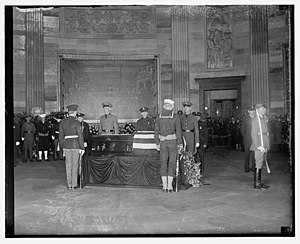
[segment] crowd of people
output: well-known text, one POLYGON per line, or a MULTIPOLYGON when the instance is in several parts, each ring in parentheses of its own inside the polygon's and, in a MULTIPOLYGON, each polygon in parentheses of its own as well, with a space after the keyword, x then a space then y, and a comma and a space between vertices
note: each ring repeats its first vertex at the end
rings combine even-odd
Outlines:
MULTIPOLYGON (((140 109, 141 117, 136 124, 128 123, 123 128, 119 128, 117 116, 111 113, 112 103, 103 103, 104 115, 102 115, 98 126, 89 126, 84 120, 84 113, 79 113, 77 104, 69 105, 67 113, 59 112, 51 115, 41 114, 34 116, 26 113, 23 117, 24 121, 20 121, 20 117, 14 116, 15 151, 15 166, 17 165, 18 153, 24 163, 31 161, 49 161, 49 151, 53 156, 53 160, 66 160, 67 182, 69 189, 74 189, 79 184, 75 175, 78 170, 78 162, 83 156, 88 145, 88 140, 91 135, 100 134, 104 135, 117 134, 134 134, 140 131, 153 131, 156 148, 160 152, 161 168, 161 175, 164 193, 169 193, 173 192, 173 179, 176 173, 176 161, 179 153, 188 152, 193 162, 198 165, 202 173, 204 172, 205 160, 205 152, 208 147, 227 146, 235 150, 241 150, 245 152, 245 159, 244 168, 245 172, 254 171, 255 175, 255 188, 268 188, 261 181, 261 170, 265 152, 270 150, 270 144, 281 145, 283 140, 282 131, 285 131, 283 118, 278 117, 270 121, 265 112, 267 106, 260 104, 249 108, 247 116, 240 118, 235 117, 215 119, 198 112, 192 112, 192 103, 187 101, 182 104, 184 110, 174 111, 174 101, 165 98, 161 113, 155 118, 148 117, 149 109, 145 107, 140 109), (252 134, 253 123, 259 116, 259 131, 252 134), (255 138, 262 133, 262 138, 255 138)), ((187 165, 180 163, 180 178, 185 185, 189 184, 186 171, 187 165)))

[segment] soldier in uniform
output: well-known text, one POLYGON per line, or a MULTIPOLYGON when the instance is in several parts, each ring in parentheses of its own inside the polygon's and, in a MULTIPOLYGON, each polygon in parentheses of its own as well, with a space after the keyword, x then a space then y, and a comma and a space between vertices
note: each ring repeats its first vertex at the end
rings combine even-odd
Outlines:
POLYGON ((83 155, 84 153, 84 144, 83 135, 81 127, 80 122, 76 120, 77 111, 78 105, 75 104, 67 106, 68 110, 68 118, 63 119, 60 124, 59 129, 59 143, 63 146, 63 150, 65 158, 66 168, 67 181, 68 189, 76 189, 78 185, 78 170, 80 154, 83 155))
POLYGON ((241 128, 241 133, 243 138, 244 150, 244 157, 245 155, 244 162, 244 172, 248 173, 250 170, 253 171, 255 170, 255 166, 254 155, 253 151, 250 150, 250 147, 252 143, 251 134, 252 121, 255 116, 255 108, 251 107, 249 107, 247 113, 248 113, 247 118, 244 119, 241 128))
POLYGON ((89 128, 89 124, 87 122, 83 121, 84 117, 84 114, 82 113, 78 113, 77 115, 77 119, 80 123, 82 132, 83 133, 84 143, 84 148, 86 149, 90 135, 89 128))
POLYGON ((193 112, 192 114, 197 117, 199 132, 199 147, 197 148, 196 161, 197 162, 201 162, 201 171, 204 172, 204 165, 205 167, 204 161, 204 157, 206 148, 208 144, 208 131, 205 117, 199 112, 193 112))
POLYGON ((36 130, 35 126, 31 121, 31 117, 30 115, 26 115, 25 118, 26 122, 22 125, 21 134, 23 143, 24 153, 24 161, 22 162, 27 162, 28 158, 28 150, 29 152, 29 156, 30 162, 33 162, 33 158, 32 149, 33 148, 35 143, 34 138, 34 137, 36 130))
POLYGON ((250 149, 252 151, 254 151, 255 162, 254 183, 254 188, 259 189, 266 189, 270 187, 262 183, 261 178, 261 173, 265 155, 270 148, 269 142, 269 138, 268 127, 263 117, 266 112, 266 105, 262 104, 258 104, 255 106, 256 110, 256 117, 252 119, 251 136, 252 141, 250 149))
POLYGON ((145 107, 142 107, 140 110, 142 117, 142 118, 137 121, 137 124, 136 131, 154 131, 154 122, 153 118, 148 117, 148 113, 149 109, 145 107))
POLYGON ((174 101, 168 99, 164 99, 164 103, 162 111, 156 119, 155 124, 155 134, 154 136, 158 151, 160 151, 161 169, 160 171, 163 185, 163 192, 165 193, 173 191, 172 183, 176 168, 176 162, 177 150, 182 150, 182 139, 180 123, 179 116, 173 111, 174 105, 174 101))
POLYGON ((183 102, 182 104, 184 108, 184 114, 180 116, 181 127, 182 131, 182 135, 185 140, 186 144, 186 151, 190 151, 193 155, 196 154, 196 148, 199 147, 199 135, 198 122, 195 116, 191 114, 191 109, 192 103, 188 102, 183 102))
POLYGON ((21 136, 20 126, 14 114, 14 123, 13 127, 14 131, 14 167, 16 167, 18 163, 19 149, 20 142, 21 136))
POLYGON ((49 123, 45 120, 46 114, 42 114, 38 116, 40 117, 40 121, 37 122, 37 129, 38 147, 38 157, 39 155, 38 161, 42 161, 42 154, 44 151, 44 157, 45 161, 50 161, 48 157, 49 143, 49 139, 50 127, 49 123))
POLYGON ((99 133, 104 135, 115 134, 119 134, 119 130, 118 126, 117 117, 111 113, 112 104, 108 103, 103 103, 104 112, 105 114, 100 117, 100 124, 99 133))
POLYGON ((52 130, 51 135, 52 133, 52 138, 54 141, 54 147, 53 158, 55 162, 58 158, 58 156, 60 160, 63 160, 63 154, 62 145, 59 144, 59 127, 60 123, 64 116, 59 114, 54 117, 55 121, 53 124, 52 130))

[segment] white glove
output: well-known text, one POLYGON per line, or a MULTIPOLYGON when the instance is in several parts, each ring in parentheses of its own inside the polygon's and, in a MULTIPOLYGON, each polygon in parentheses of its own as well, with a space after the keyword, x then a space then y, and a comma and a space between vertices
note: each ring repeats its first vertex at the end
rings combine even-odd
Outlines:
POLYGON ((156 150, 159 151, 160 151, 160 145, 156 145, 156 150))
POLYGON ((16 146, 19 146, 20 144, 21 143, 17 141, 16 144, 16 146))
POLYGON ((260 146, 258 146, 260 147, 256 148, 262 152, 266 152, 266 149, 264 147, 260 146))
POLYGON ((53 141, 55 138, 52 134, 52 137, 51 135, 53 141))
POLYGON ((79 154, 84 155, 85 151, 86 150, 79 150, 79 154))
POLYGON ((181 152, 183 148, 183 146, 184 145, 180 144, 178 145, 177 146, 178 152, 181 152))
POLYGON ((196 146, 197 147, 201 146, 200 145, 197 141, 196 146))
POLYGON ((65 157, 65 149, 63 149, 63 157, 65 157))
POLYGON ((23 140, 21 141, 24 141, 24 137, 20 138, 23 140))
POLYGON ((204 144, 203 147, 206 148, 208 146, 204 144))
POLYGON ((87 147, 87 143, 85 141, 84 143, 84 147, 87 147))

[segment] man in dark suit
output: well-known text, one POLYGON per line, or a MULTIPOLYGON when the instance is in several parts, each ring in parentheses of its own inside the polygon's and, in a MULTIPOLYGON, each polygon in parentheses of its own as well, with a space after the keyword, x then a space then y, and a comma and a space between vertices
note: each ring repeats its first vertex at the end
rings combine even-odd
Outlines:
POLYGON ((251 107, 248 108, 248 113, 247 117, 243 122, 241 128, 241 133, 243 137, 244 149, 244 171, 248 173, 250 170, 253 171, 254 171, 255 167, 254 154, 254 152, 250 150, 250 147, 252 142, 251 135, 252 121, 255 116, 255 108, 251 107))
POLYGON ((142 107, 140 110, 142 117, 137 122, 136 132, 137 131, 154 131, 154 119, 149 117, 148 118, 148 113, 149 109, 146 107, 142 107))
POLYGON ((75 104, 67 106, 69 117, 61 121, 59 129, 59 139, 60 143, 63 147, 63 153, 65 156, 66 170, 68 189, 76 189, 78 185, 78 170, 80 154, 83 155, 84 153, 84 144, 83 135, 81 127, 80 122, 76 120, 77 111, 78 105, 75 104))
POLYGON ((89 128, 89 124, 88 123, 84 121, 84 114, 82 113, 78 113, 77 115, 77 119, 80 123, 82 132, 83 134, 84 144, 85 150, 88 145, 88 140, 90 136, 89 128))
POLYGON ((38 152, 39 156, 38 161, 42 161, 42 154, 44 151, 44 157, 45 161, 50 161, 48 157, 48 152, 50 147, 49 142, 50 125, 49 124, 47 120, 46 122, 46 114, 42 114, 40 115, 39 116, 39 120, 37 123, 37 130, 36 130, 38 141, 38 152))
POLYGON ((19 153, 19 148, 21 137, 20 125, 19 124, 14 114, 14 123, 13 127, 14 131, 14 167, 16 167, 18 163, 19 154, 18 151, 19 153))
POLYGON ((59 126, 61 121, 64 117, 64 115, 62 114, 56 114, 54 118, 55 120, 53 124, 52 131, 51 130, 52 138, 54 141, 54 146, 53 159, 55 162, 58 158, 58 155, 60 160, 63 160, 63 154, 62 145, 59 144, 59 126))

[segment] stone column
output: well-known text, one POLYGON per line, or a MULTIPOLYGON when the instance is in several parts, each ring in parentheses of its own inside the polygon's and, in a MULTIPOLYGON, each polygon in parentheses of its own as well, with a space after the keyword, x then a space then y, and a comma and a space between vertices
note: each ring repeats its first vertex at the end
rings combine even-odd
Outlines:
POLYGON ((172 18, 172 90, 173 98, 175 102, 175 111, 182 108, 182 102, 189 99, 189 56, 188 49, 189 51, 188 42, 188 18, 185 14, 179 15, 174 15, 173 13, 172 18))
POLYGON ((251 78, 251 96, 252 104, 261 103, 265 103, 269 107, 269 79, 268 74, 269 70, 268 51, 268 22, 267 17, 262 14, 258 14, 250 17, 250 37, 251 59, 251 72, 250 70, 251 78))
POLYGON ((27 12, 25 16, 26 30, 26 52, 25 56, 26 62, 26 111, 29 112, 31 111, 32 107, 38 106, 45 110, 44 87, 44 58, 43 35, 43 17, 42 10, 35 10, 32 12, 27 12))

